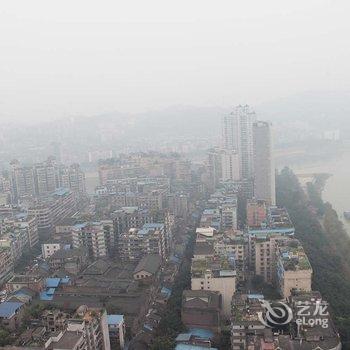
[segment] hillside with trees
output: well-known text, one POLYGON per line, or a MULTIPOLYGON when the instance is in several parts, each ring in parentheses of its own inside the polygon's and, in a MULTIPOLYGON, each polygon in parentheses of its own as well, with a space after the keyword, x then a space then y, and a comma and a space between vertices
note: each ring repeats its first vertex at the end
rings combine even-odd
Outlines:
POLYGON ((296 228, 296 237, 301 241, 313 267, 313 289, 321 292, 323 296, 331 305, 334 314, 334 318, 343 342, 343 349, 350 349, 350 239, 341 222, 338 218, 337 214, 329 203, 324 203, 321 198, 319 193, 309 184, 308 191, 311 196, 304 193, 299 183, 297 178, 290 169, 286 168, 279 173, 276 180, 277 200, 278 205, 286 207, 296 228))

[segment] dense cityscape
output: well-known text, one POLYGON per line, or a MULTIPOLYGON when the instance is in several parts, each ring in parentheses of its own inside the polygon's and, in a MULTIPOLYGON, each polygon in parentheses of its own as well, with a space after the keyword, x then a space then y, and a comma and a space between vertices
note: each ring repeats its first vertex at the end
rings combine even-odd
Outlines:
POLYGON ((350 89, 349 0, 219 0, 150 0, 114 1, 58 0, 2 0, 0 8, 0 350, 350 350, 350 89))
MULTIPOLYGON (((235 350, 248 349, 341 349, 341 339, 333 318, 331 308, 318 289, 313 288, 313 267, 287 208, 276 200, 276 192, 283 192, 286 186, 275 187, 276 177, 286 176, 275 171, 272 124, 260 120, 250 106, 240 105, 222 117, 220 143, 209 149, 202 161, 192 160, 179 153, 141 152, 121 153, 117 157, 100 159, 96 164, 99 182, 91 195, 87 190, 85 174, 80 164, 62 164, 59 145, 54 146, 46 161, 30 164, 12 160, 2 174, 0 184, 0 283, 2 287, 0 309, 0 344, 7 349, 93 350, 128 349, 174 349, 178 350, 229 349, 235 350)), ((316 215, 320 204, 311 196, 310 187, 315 185, 315 181, 301 190, 309 199, 308 210, 316 215)))

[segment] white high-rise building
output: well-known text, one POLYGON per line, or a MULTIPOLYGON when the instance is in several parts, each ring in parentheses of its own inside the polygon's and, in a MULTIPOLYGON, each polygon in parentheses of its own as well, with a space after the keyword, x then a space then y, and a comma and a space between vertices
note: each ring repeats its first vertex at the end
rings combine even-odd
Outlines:
POLYGON ((247 105, 238 105, 231 114, 223 117, 223 148, 226 150, 236 151, 238 153, 240 161, 240 177, 243 179, 250 179, 253 175, 253 123, 255 122, 256 118, 255 112, 247 105))
POLYGON ((273 154, 273 144, 271 126, 268 122, 257 121, 253 126, 254 150, 254 168, 255 172, 254 181, 254 195, 256 199, 265 201, 271 205, 275 205, 276 200, 275 197, 275 174, 273 154))

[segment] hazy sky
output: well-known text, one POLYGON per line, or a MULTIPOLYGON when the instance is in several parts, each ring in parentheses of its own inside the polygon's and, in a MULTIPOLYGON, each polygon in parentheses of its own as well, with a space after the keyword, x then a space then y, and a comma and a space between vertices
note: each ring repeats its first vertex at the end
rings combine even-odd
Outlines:
POLYGON ((211 0, 143 0, 137 1, 39 0, 0 0, 0 118, 29 118, 33 119, 54 118, 71 115, 90 115, 113 110, 136 112, 178 104, 229 106, 238 103, 257 104, 264 101, 308 90, 323 89, 350 90, 350 0, 253 0, 211 0))

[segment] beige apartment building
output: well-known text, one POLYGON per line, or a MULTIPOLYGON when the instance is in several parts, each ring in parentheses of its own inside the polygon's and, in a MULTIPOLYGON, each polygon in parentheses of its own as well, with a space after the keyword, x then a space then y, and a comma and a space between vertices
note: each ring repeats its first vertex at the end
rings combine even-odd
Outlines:
POLYGON ((220 293, 222 297, 222 312, 224 317, 230 317, 231 313, 231 304, 232 298, 236 290, 236 271, 231 266, 228 259, 222 256, 218 257, 205 258, 201 260, 192 261, 191 272, 191 290, 199 290, 216 291, 220 293))
POLYGON ((311 292, 312 269, 311 265, 305 252, 299 241, 296 239, 290 239, 277 242, 276 250, 277 260, 276 268, 277 276, 276 282, 280 292, 283 297, 286 298, 290 297, 293 290, 307 292, 311 292))

